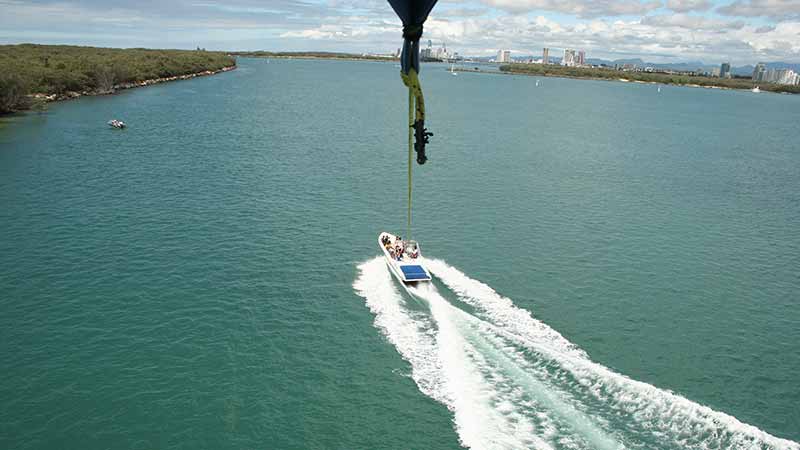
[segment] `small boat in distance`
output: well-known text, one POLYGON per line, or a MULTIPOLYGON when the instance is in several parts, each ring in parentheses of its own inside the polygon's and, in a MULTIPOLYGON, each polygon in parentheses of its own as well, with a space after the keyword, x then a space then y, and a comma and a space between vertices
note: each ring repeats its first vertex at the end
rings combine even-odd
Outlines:
POLYGON ((122 129, 126 127, 126 124, 122 121, 115 119, 113 119, 108 122, 108 125, 115 128, 122 129))
POLYGON ((385 257, 386 262, 391 272, 399 281, 405 285, 414 284, 431 280, 431 275, 423 265, 423 259, 421 255, 419 244, 414 240, 403 241, 401 237, 388 233, 384 232, 379 235, 378 243, 385 257))
POLYGON ((451 64, 450 71, 451 75, 456 76, 459 74, 454 70, 454 64, 451 64))
POLYGON ((751 92, 756 93, 760 93, 761 91, 759 87, 760 86, 756 86, 751 89, 751 92))

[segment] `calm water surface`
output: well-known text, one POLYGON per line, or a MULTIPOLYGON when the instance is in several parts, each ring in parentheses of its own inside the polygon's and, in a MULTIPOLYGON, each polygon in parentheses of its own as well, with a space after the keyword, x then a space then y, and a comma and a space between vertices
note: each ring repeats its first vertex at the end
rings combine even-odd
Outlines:
POLYGON ((415 168, 415 234, 438 280, 415 300, 393 283, 377 255, 376 236, 381 230, 405 231, 405 90, 392 63, 240 59, 240 69, 230 73, 52 105, 47 113, 3 118, 0 127, 0 449, 147 449, 514 448, 798 448, 800 437, 800 163, 800 97, 671 87, 592 81, 523 77, 463 73, 454 78, 444 66, 426 65, 423 75, 432 139, 429 164, 415 168), (104 125, 115 116, 131 124, 123 132, 104 125))

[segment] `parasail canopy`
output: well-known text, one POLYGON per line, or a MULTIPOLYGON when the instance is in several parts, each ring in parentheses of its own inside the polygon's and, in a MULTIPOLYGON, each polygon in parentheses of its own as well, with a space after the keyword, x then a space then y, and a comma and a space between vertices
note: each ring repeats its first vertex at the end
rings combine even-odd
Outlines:
POLYGON ((432 9, 438 0, 387 0, 403 23, 403 31, 404 43, 401 58, 401 65, 403 73, 408 74, 412 68, 419 74, 419 41, 422 35, 424 23, 432 9))

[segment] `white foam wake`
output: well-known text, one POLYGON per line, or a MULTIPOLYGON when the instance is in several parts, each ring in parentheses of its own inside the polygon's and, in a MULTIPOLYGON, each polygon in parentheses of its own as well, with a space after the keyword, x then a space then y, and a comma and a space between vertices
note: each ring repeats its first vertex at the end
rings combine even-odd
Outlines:
MULTIPOLYGON (((551 396, 562 398, 564 414, 572 414, 572 407, 578 411, 591 409, 595 415, 590 416, 585 411, 580 417, 577 429, 584 427, 587 419, 599 422, 614 421, 626 446, 650 448, 655 445, 662 448, 723 449, 775 449, 800 450, 798 443, 775 437, 753 426, 745 424, 730 415, 715 411, 678 395, 626 377, 590 360, 585 353, 545 324, 533 318, 529 312, 516 307, 510 299, 501 296, 488 286, 471 278, 440 260, 428 260, 427 267, 464 302, 472 306, 490 325, 485 325, 485 334, 499 343, 508 342, 534 353, 533 357, 518 353, 512 348, 506 348, 506 353, 523 372, 517 375, 521 378, 530 376, 548 389, 551 396)), ((590 427, 583 430, 593 433, 597 431, 590 427)))
POLYGON ((408 307, 392 281, 382 258, 376 258, 359 265, 360 274, 354 284, 355 291, 365 298, 367 305, 375 315, 375 324, 412 366, 412 376, 422 392, 447 406, 454 413, 454 423, 462 445, 477 449, 509 449, 532 448, 548 450, 553 448, 537 435, 534 423, 518 411, 516 394, 496 387, 502 375, 494 370, 475 346, 465 340, 454 317, 458 310, 441 298, 429 293, 432 321, 422 313, 414 313, 408 307))
MULTIPOLYGON (((454 377, 447 385, 451 390, 448 394, 457 402, 481 397, 481 391, 488 391, 482 406, 489 407, 488 412, 494 414, 499 410, 506 422, 510 419, 517 426, 494 427, 498 437, 507 437, 504 441, 495 436, 494 443, 502 444, 499 448, 550 448, 544 441, 549 440, 559 448, 591 448, 601 450, 616 450, 624 447, 584 413, 562 399, 555 389, 544 384, 528 373, 529 366, 522 355, 498 338, 498 330, 493 326, 448 303, 436 290, 432 284, 425 284, 409 289, 410 294, 427 301, 431 309, 431 314, 439 328, 440 352, 446 367, 453 368, 445 374, 454 377), (475 363, 475 370, 484 376, 465 376, 470 368, 463 365, 464 354, 475 363), (522 444, 508 440, 507 436, 519 435, 521 430, 530 434, 522 444)), ((455 408, 457 423, 477 420, 484 421, 486 416, 474 418, 475 406, 465 403, 463 408, 455 408), (459 420, 460 411, 468 413, 467 420, 459 420)))
POLYGON ((353 286, 357 293, 365 299, 367 305, 375 316, 375 325, 397 349, 400 354, 412 365, 412 378, 423 393, 448 406, 452 404, 452 399, 448 397, 443 387, 442 370, 437 354, 434 330, 426 314, 412 312, 403 307, 404 301, 394 285, 385 263, 381 258, 376 258, 359 265, 360 274, 353 286))

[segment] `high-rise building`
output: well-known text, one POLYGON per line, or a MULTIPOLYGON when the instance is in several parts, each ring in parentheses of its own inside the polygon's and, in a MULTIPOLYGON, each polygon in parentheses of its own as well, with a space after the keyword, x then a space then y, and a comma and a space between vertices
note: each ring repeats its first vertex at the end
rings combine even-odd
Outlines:
POLYGON ((504 63, 511 62, 510 54, 510 50, 500 50, 497 55, 496 62, 500 63, 504 63))
POLYGON ((449 55, 446 48, 446 43, 443 42, 442 47, 441 47, 436 50, 436 55, 438 59, 447 60, 449 59, 449 55))
POLYGON ((562 60, 562 65, 570 67, 575 65, 576 63, 575 50, 569 49, 565 49, 564 54, 564 56, 562 60))
POLYGON ((766 81, 787 85, 793 85, 797 84, 798 76, 792 69, 785 68, 783 69, 770 69, 768 72, 768 80, 766 81))
POLYGON ((720 67, 720 75, 718 75, 722 78, 731 78, 731 70, 730 63, 722 63, 720 67))
POLYGON ((440 47, 436 48, 433 54, 436 59, 447 60, 449 60, 451 57, 448 52, 446 48, 446 44, 444 43, 443 43, 442 47, 440 47))
POLYGON ((773 82, 777 79, 776 74, 776 70, 771 68, 771 69, 766 70, 761 81, 768 82, 773 82))
POLYGON ((759 63, 755 66, 752 77, 753 81, 766 81, 764 80, 766 73, 766 67, 764 63, 759 63))
POLYGON ((543 48, 543 54, 542 63, 544 64, 548 64, 550 63, 549 58, 549 48, 543 48))
POLYGON ((585 65, 585 51, 582 50, 578 52, 578 55, 577 64, 581 66, 585 65))

